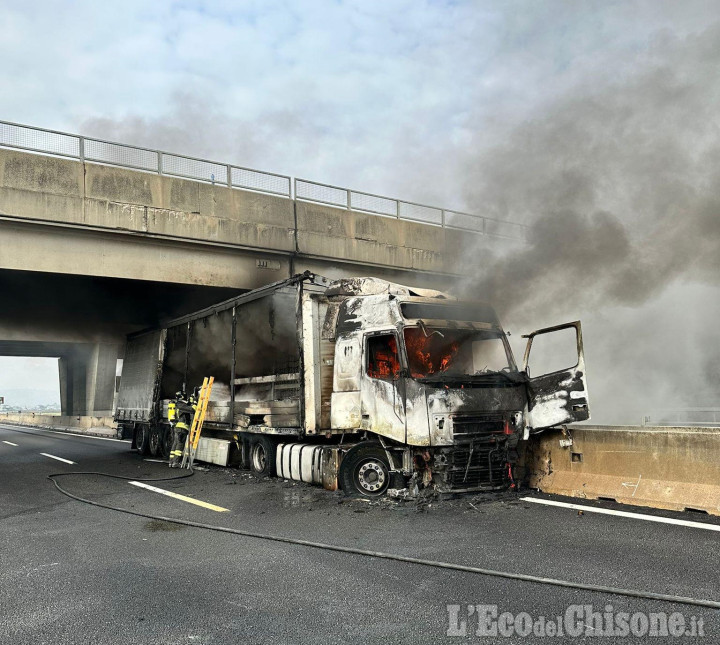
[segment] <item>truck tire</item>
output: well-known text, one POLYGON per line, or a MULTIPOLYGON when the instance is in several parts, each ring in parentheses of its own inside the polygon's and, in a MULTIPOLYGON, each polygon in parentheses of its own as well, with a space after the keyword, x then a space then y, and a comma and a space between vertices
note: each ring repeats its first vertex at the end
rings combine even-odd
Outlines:
POLYGON ((150 431, 149 442, 149 454, 154 458, 161 457, 162 448, 161 444, 162 440, 162 428, 157 426, 153 426, 150 431))
POLYGON ((346 495, 356 497, 360 496, 373 498, 383 496, 388 489, 391 479, 390 468, 385 450, 377 443, 370 442, 359 444, 350 449, 341 462, 339 473, 339 479, 343 490, 346 495))
POLYGON ((266 436, 261 435, 251 438, 250 445, 250 470, 258 475, 274 476, 276 471, 275 465, 276 451, 276 447, 274 442, 266 436))
POLYGON ((144 424, 140 424, 136 426, 135 444, 139 454, 145 456, 149 454, 150 427, 144 424))
POLYGON ((172 443, 173 439, 172 434, 172 428, 168 425, 163 425, 161 433, 161 457, 164 459, 169 459, 172 448, 172 443))

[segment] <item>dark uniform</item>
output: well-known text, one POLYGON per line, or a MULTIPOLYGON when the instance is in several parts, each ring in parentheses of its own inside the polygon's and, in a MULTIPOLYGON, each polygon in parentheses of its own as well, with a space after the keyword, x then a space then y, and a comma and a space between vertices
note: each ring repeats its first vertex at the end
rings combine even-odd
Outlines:
POLYGON ((186 401, 184 393, 180 392, 176 395, 173 410, 173 414, 175 418, 175 422, 172 427, 173 435, 173 439, 172 448, 170 454, 170 467, 178 467, 180 464, 185 444, 197 405, 193 395, 186 401))

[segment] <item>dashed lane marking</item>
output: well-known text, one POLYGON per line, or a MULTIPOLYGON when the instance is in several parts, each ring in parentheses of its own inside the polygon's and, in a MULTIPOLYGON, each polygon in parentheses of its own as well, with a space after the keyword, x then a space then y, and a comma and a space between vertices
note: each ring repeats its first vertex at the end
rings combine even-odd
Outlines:
POLYGON ((40 453, 41 455, 69 464, 74 465, 77 463, 54 455, 53 455, 46 453, 40 453))
POLYGON ((623 517, 666 524, 670 524, 713 531, 720 532, 720 525, 656 516, 617 510, 600 508, 557 501, 528 497, 524 497, 520 500, 538 504, 566 508, 586 512, 623 517))
POLYGON ((146 484, 142 482, 134 481, 130 481, 129 484, 167 496, 199 506, 218 512, 228 512, 230 509, 225 508, 206 502, 182 495, 146 484))
POLYGON ((18 445, 18 444, 8 441, 3 440, 3 443, 13 446, 17 447, 18 445))

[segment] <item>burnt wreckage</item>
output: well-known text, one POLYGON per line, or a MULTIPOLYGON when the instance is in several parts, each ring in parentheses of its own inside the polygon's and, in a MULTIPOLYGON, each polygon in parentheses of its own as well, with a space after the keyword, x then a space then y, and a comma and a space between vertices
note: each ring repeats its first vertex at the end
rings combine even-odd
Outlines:
MULTIPOLYGON (((214 400, 210 402, 197 459, 247 467, 256 472, 319 484, 353 494, 376 496, 408 484, 433 485, 440 491, 498 490, 512 486, 518 443, 545 428, 589 419, 589 412, 580 322, 573 322, 530 333, 523 368, 518 370, 507 338, 492 307, 480 302, 460 301, 442 292, 408 287, 373 278, 355 278, 332 281, 308 272, 251 292, 128 338, 115 415, 122 432, 140 452, 166 456, 169 449, 168 403, 174 392, 198 386, 204 376, 215 376, 214 400), (571 351, 567 364, 530 376, 528 363, 557 332, 566 335, 571 351)), ((559 356, 550 342, 550 359, 559 356)))

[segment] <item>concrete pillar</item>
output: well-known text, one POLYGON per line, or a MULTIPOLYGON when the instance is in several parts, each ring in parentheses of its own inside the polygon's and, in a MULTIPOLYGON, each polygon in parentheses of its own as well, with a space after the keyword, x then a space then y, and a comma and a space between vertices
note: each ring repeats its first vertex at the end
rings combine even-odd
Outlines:
POLYGON ((73 346, 72 351, 59 359, 59 368, 61 407, 62 414, 68 416, 87 415, 87 380, 88 346, 80 344, 73 346))
POLYGON ((70 416, 108 416, 112 414, 114 401, 116 366, 120 348, 113 344, 94 343, 96 344, 75 344, 72 350, 58 361, 62 415, 70 416))
POLYGON ((72 374, 74 365, 72 360, 68 357, 64 356, 59 358, 58 362, 59 376, 59 383, 61 406, 61 414, 64 416, 71 416, 73 413, 73 378, 72 374))
POLYGON ((117 361, 120 349, 117 345, 97 343, 91 347, 86 365, 86 414, 94 416, 112 416, 115 391, 117 361))

